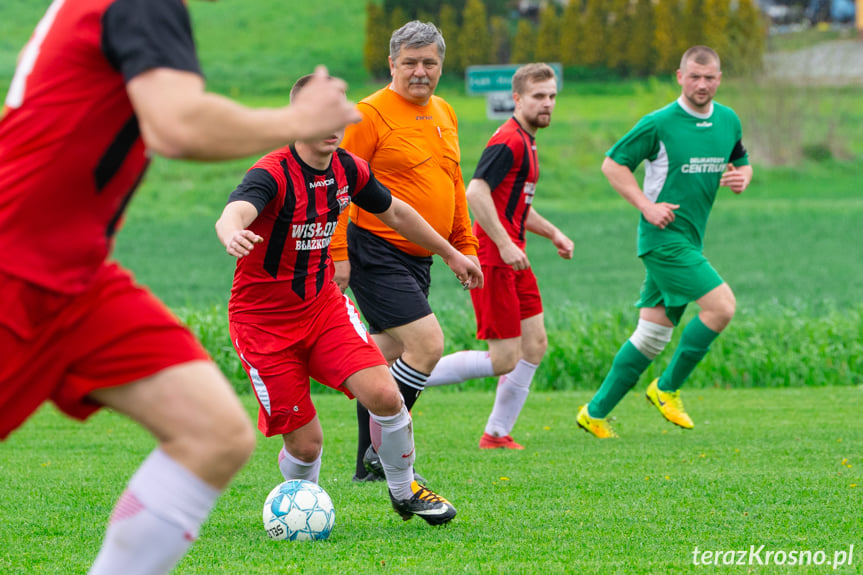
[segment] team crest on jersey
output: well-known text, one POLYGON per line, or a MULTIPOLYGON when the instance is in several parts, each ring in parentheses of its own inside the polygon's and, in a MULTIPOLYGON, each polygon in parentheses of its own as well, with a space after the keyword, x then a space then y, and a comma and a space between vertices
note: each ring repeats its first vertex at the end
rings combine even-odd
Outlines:
POLYGON ((524 186, 524 203, 530 205, 533 201, 535 193, 535 187, 536 187, 535 183, 527 182, 524 186))
POLYGON ((346 209, 350 202, 350 197, 348 193, 348 186, 346 186, 337 190, 337 199, 339 207, 339 214, 346 209))

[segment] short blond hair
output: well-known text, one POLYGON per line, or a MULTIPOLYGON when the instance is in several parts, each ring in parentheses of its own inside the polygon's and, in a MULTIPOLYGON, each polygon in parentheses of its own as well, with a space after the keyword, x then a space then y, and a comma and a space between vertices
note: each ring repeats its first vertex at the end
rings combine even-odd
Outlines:
POLYGON ((512 88, 513 92, 521 95, 527 87, 528 81, 533 82, 540 82, 556 78, 554 70, 548 64, 542 63, 531 63, 519 67, 512 77, 512 88))

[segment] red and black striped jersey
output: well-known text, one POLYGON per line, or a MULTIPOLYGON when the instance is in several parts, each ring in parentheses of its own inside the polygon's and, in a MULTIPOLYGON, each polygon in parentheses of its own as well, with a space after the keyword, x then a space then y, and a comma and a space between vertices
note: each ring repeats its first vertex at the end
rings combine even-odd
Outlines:
POLYGON ((146 168, 148 157, 124 83, 151 68, 169 68, 200 73, 187 9, 181 0, 54 0, 21 54, 0 120, 0 270, 55 292, 78 293, 85 288, 110 251, 123 210, 146 168))
MULTIPOLYGON (((473 177, 487 182, 492 191, 492 197, 500 221, 514 243, 524 250, 525 244, 525 222, 531 208, 539 175, 539 168, 534 137, 523 129, 515 118, 510 118, 492 136, 483 152, 473 177)), ((478 223, 474 223, 474 232, 479 242, 478 258, 483 265, 506 265, 501 258, 497 247, 478 223)))
POLYGON ((256 246, 247 257, 238 258, 229 305, 229 314, 232 321, 248 323, 274 322, 304 309, 313 302, 325 284, 334 278, 329 245, 337 226, 339 216, 352 201, 368 212, 379 213, 386 211, 393 201, 389 190, 379 183, 371 172, 367 162, 341 148, 334 153, 329 167, 325 170, 318 170, 306 164, 297 154, 292 145, 263 156, 247 173, 242 183, 232 192, 229 201, 247 201, 256 207, 258 215, 248 229, 263 237, 264 242, 256 246))

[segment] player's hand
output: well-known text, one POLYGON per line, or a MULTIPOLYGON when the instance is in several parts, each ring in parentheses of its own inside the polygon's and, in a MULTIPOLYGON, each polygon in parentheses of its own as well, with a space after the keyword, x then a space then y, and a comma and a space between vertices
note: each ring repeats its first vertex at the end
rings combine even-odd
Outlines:
POLYGON ((574 250, 574 244, 571 239, 560 231, 558 229, 553 236, 551 241, 556 248, 559 256, 564 259, 572 259, 574 250))
POLYGON ((351 269, 349 260, 345 260, 341 261, 334 261, 334 280, 343 294, 348 287, 351 269))
POLYGON ((254 249, 254 245, 265 241, 262 237, 247 229, 243 229, 234 233, 226 244, 226 249, 227 253, 235 257, 239 258, 247 256, 254 249))
POLYGON ((315 140, 325 138, 349 125, 360 121, 361 117, 354 104, 346 99, 346 84, 343 80, 329 76, 325 67, 318 65, 312 78, 296 96, 289 108, 292 113, 293 127, 297 134, 297 140, 315 140))
POLYGON ((465 290, 477 288, 482 288, 484 279, 482 272, 476 256, 466 256, 456 251, 455 254, 445 261, 461 283, 465 290))
POLYGON ((748 185, 747 177, 742 171, 737 169, 733 164, 729 163, 726 171, 722 174, 719 185, 721 186, 728 187, 736 194, 742 193, 748 185))
POLYGON ((511 241, 498 249, 502 260, 508 265, 512 266, 514 270, 518 271, 528 269, 530 268, 530 263, 527 254, 520 248, 511 241))
POLYGON ((642 210, 642 214, 648 222, 661 229, 663 229, 672 222, 674 221, 675 217, 674 211, 680 207, 678 204, 672 204, 664 202, 658 203, 650 203, 647 207, 642 210))

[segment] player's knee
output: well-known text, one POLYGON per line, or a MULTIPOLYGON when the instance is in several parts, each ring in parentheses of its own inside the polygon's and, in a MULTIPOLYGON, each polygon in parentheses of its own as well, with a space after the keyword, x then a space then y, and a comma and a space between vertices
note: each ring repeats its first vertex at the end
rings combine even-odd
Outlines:
POLYGON ((229 425, 222 424, 226 431, 222 435, 222 445, 221 450, 225 459, 234 463, 238 469, 242 466, 251 455, 255 448, 256 443, 256 439, 253 427, 248 418, 243 413, 243 417, 237 419, 229 425))
POLYGON ((709 327, 716 329, 718 331, 722 331, 732 320, 736 312, 736 299, 732 291, 728 290, 727 294, 708 311, 712 316, 709 327))
POLYGON ((496 375, 501 375, 509 373, 515 368, 520 358, 518 354, 509 354, 507 355, 501 355, 496 357, 492 357, 492 367, 496 375))
POLYGON ((411 331, 408 337, 404 339, 404 352, 401 357, 413 368, 430 373, 443 354, 444 337, 439 325, 436 324, 432 326, 426 324, 411 331))
POLYGON ((313 463, 320 457, 322 450, 322 440, 309 440, 300 445, 292 445, 289 452, 292 456, 306 463, 313 463))
POLYGON ((432 366, 440 360, 444 352, 444 342, 442 337, 438 338, 429 338, 425 343, 425 356, 428 362, 433 364, 432 366))
POLYGON ((729 291, 729 295, 725 303, 724 316, 727 320, 729 323, 734 316, 736 312, 736 298, 733 293, 729 291))
POLYGON ((392 379, 386 384, 382 383, 371 388, 364 398, 363 403, 369 411, 382 416, 391 416, 396 414, 400 411, 404 402, 398 387, 392 379))
POLYGON ((193 440, 197 443, 200 456, 213 462, 214 465, 233 471, 239 469, 249 458, 255 447, 256 440, 253 427, 245 413, 240 409, 234 410, 222 411, 218 417, 213 417, 208 421, 206 430, 195 430, 196 437, 199 431, 204 432, 193 440))
POLYGON ((639 319, 637 327, 629 340, 644 356, 651 360, 661 353, 670 341, 673 333, 673 328, 648 321, 644 319, 639 319))
POLYGON ((401 356, 402 360, 412 368, 426 374, 430 374, 443 355, 444 348, 442 338, 440 341, 430 338, 428 340, 416 342, 413 346, 406 346, 405 351, 401 356))
POLYGON ((526 361, 533 364, 539 364, 542 360, 548 348, 548 339, 544 332, 542 335, 531 340, 523 342, 523 356, 526 361))

